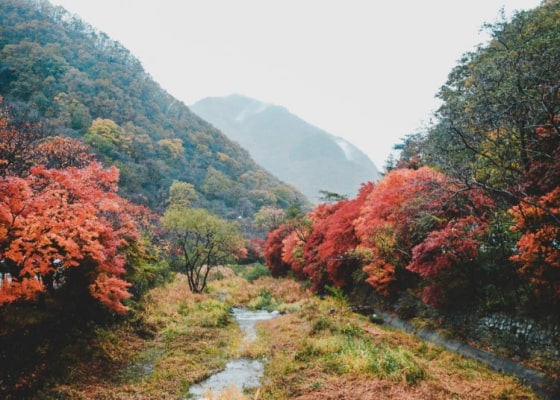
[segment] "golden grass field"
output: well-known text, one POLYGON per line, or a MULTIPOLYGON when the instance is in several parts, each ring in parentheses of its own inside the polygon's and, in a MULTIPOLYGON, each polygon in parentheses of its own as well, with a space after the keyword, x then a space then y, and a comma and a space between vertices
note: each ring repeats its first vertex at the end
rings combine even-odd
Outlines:
POLYGON ((262 359, 266 366, 262 387, 245 394, 232 387, 220 393, 209 393, 208 397, 215 400, 265 399, 270 400, 293 399, 303 400, 320 399, 420 399, 534 399, 538 397, 512 377, 493 372, 483 365, 419 340, 411 335, 373 324, 366 317, 350 312, 341 299, 334 297, 318 299, 292 280, 263 277, 251 282, 233 273, 231 269, 221 268, 210 282, 206 293, 194 294, 189 291, 185 277, 179 274, 167 285, 153 289, 144 300, 138 316, 110 331, 99 330, 94 346, 98 347, 98 358, 79 362, 63 381, 51 385, 42 392, 45 398, 72 399, 186 399, 190 386, 223 368, 228 359, 242 356, 262 359), (257 340, 242 346, 242 331, 234 322, 229 311, 232 305, 280 310, 281 316, 259 323, 257 340))

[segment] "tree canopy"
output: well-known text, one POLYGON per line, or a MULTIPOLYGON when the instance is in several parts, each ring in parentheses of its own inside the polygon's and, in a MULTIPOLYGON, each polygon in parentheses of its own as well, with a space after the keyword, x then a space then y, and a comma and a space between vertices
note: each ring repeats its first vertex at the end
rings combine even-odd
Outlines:
POLYGON ((423 131, 406 135, 394 148, 400 151, 398 158, 389 161, 387 174, 380 181, 355 199, 319 205, 304 218, 305 225, 286 222, 269 235, 266 252, 271 271, 285 273, 287 268, 319 290, 326 285, 349 288, 348 280, 364 279, 381 295, 391 297, 406 293, 440 309, 477 306, 508 311, 519 310, 557 316, 557 306, 560 299, 559 251, 560 231, 560 171, 559 166, 560 124, 560 51, 560 2, 551 0, 533 10, 516 13, 510 21, 504 20, 484 26, 491 32, 491 40, 461 58, 437 95, 443 102, 435 115, 434 122, 423 131))
POLYGON ((197 293, 204 291, 209 274, 213 268, 234 260, 235 256, 241 256, 245 254, 244 240, 236 222, 230 222, 210 214, 206 209, 170 207, 162 217, 162 222, 170 237, 172 255, 177 257, 181 272, 187 274, 190 291, 197 293))
POLYGON ((10 128, 10 122, 0 118, 0 135, 9 139, 4 144, 0 165, 5 166, 4 175, 0 179, 0 305, 17 301, 34 299, 42 292, 54 297, 64 292, 74 292, 83 297, 85 292, 114 312, 123 313, 128 309, 122 302, 131 295, 127 290, 132 285, 125 280, 127 257, 127 249, 139 242, 140 228, 136 218, 145 211, 117 195, 119 173, 115 167, 105 168, 99 163, 91 160, 86 147, 73 140, 62 137, 50 138, 38 144, 28 139, 36 136, 32 130, 20 132, 17 128, 10 128), (24 144, 22 153, 12 159, 14 152, 9 150, 12 143, 24 144), (24 168, 34 162, 43 164, 24 168))

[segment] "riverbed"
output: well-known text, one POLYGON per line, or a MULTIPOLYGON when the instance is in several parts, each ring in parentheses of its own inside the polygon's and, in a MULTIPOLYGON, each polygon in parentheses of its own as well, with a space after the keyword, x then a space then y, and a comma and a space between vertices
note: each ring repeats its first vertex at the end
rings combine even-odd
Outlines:
MULTIPOLYGON (((189 394, 191 399, 201 400, 206 399, 209 393, 215 394, 227 390, 235 390, 242 393, 244 389, 253 389, 257 388, 261 385, 260 380, 264 372, 264 366, 261 360, 253 360, 245 358, 239 358, 230 361, 226 364, 225 369, 211 376, 204 381, 190 387, 189 394)), ((243 344, 247 344, 256 339, 257 334, 255 326, 257 322, 272 319, 280 314, 277 312, 269 312, 265 310, 251 310, 243 308, 232 308, 232 314, 236 322, 240 325, 246 336, 243 344)))

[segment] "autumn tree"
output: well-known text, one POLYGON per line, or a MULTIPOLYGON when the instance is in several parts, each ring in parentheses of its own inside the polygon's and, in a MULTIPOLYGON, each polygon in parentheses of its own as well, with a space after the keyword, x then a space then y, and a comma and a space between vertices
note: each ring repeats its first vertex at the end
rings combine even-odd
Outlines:
POLYGON ((444 200, 448 195, 440 184, 445 180, 445 176, 425 167, 418 170, 399 169, 389 172, 378 184, 365 200, 359 216, 354 222, 357 235, 360 241, 360 245, 368 255, 368 263, 363 267, 368 276, 367 280, 380 294, 387 295, 397 283, 403 284, 408 274, 406 268, 411 259, 411 249, 422 240, 427 232, 441 224, 441 216, 437 214, 444 200))
POLYGON ((449 297, 450 293, 460 298, 466 289, 472 289, 472 285, 469 285, 474 264, 478 255, 479 249, 482 244, 480 238, 487 225, 472 215, 452 220, 440 229, 429 232, 426 238, 412 249, 412 255, 410 263, 406 266, 407 270, 417 273, 430 284, 424 289, 423 298, 424 302, 430 305, 438 307, 454 305, 449 297))
POLYGON ((557 245, 560 240, 560 227, 558 220, 560 213, 560 188, 555 188, 554 190, 529 202, 522 202, 510 210, 515 219, 516 223, 513 229, 523 234, 517 243, 516 253, 512 256, 512 260, 520 264, 519 274, 531 284, 537 297, 544 303, 556 305, 560 302, 560 252, 557 245))
POLYGON ((292 269, 297 272, 300 268, 304 275, 311 283, 310 289, 315 292, 322 292, 328 281, 326 260, 318 256, 318 249, 324 241, 329 219, 336 210, 340 207, 341 203, 329 204, 323 203, 319 205, 306 216, 309 222, 307 226, 308 232, 303 235, 298 235, 298 240, 293 243, 295 246, 293 250, 290 250, 290 243, 286 242, 286 248, 291 256, 292 269), (294 257, 300 252, 300 257, 294 257))
POLYGON ((340 201, 332 214, 321 222, 324 230, 324 234, 323 239, 317 248, 316 257, 319 263, 325 264, 327 283, 335 287, 351 290, 354 285, 361 283, 355 281, 354 276, 357 272, 361 270, 363 260, 357 250, 357 248, 360 242, 355 229, 354 222, 360 214, 363 205, 368 195, 373 191, 375 186, 371 181, 362 185, 358 194, 355 199, 340 201))
POLYGON ((419 170, 396 169, 387 174, 369 194, 356 221, 356 230, 361 242, 360 246, 369 252, 369 262, 363 267, 368 276, 367 281, 381 294, 387 295, 394 290, 417 286, 411 272, 423 279, 425 288, 423 299, 430 304, 439 306, 445 303, 448 294, 473 287, 475 274, 473 261, 477 256, 481 242, 480 238, 488 225, 493 203, 479 190, 464 191, 462 186, 442 174, 423 166, 419 170))
POLYGON ((271 275, 274 277, 286 276, 291 269, 291 265, 283 259, 284 243, 284 239, 293 232, 292 228, 287 224, 283 224, 268 233, 264 249, 265 262, 270 271, 271 275))
POLYGON ((282 241, 281 246, 281 259, 284 264, 288 265, 290 270, 297 279, 306 279, 307 275, 304 271, 306 264, 304 250, 307 234, 302 236, 292 224, 287 224, 285 227, 289 233, 285 237, 282 241))
POLYGON ((139 238, 136 221, 128 209, 131 205, 117 195, 118 171, 114 168, 105 169, 98 163, 92 163, 84 168, 71 167, 63 170, 33 167, 26 178, 12 176, 4 177, 0 183, 0 248, 3 276, 0 294, 0 305, 20 300, 32 300, 41 292, 55 297, 62 293, 73 293, 74 301, 90 296, 114 312, 123 313, 129 309, 122 302, 130 296, 128 288, 132 285, 123 279, 126 272, 126 249, 139 238))
POLYGON ((531 144, 530 149, 541 156, 534 157, 526 174, 525 186, 527 195, 521 199, 520 203, 509 210, 516 224, 511 229, 521 235, 517 245, 516 252, 511 257, 520 267, 518 271, 523 278, 530 283, 540 303, 556 305, 560 303, 560 251, 558 245, 560 237, 560 117, 556 116, 547 121, 536 129, 537 140, 531 144))
POLYGON ((0 117, 0 164, 4 168, 0 184, 0 271, 0 305, 18 301, 35 299, 40 294, 53 298, 62 298, 64 293, 73 293, 75 300, 89 297, 100 302, 113 312, 122 313, 127 310, 122 301, 129 297, 127 289, 130 285, 124 278, 128 246, 137 246, 139 232, 137 222, 143 212, 117 195, 119 174, 116 168, 105 169, 93 159, 86 146, 78 140, 62 136, 47 136, 39 123, 27 123, 10 108, 4 108, 0 117))
POLYGON ((283 209, 272 206, 262 206, 255 214, 253 220, 253 224, 258 228, 265 229, 266 231, 270 231, 277 228, 283 221, 285 217, 286 213, 283 209))
POLYGON ((95 156, 90 152, 88 147, 80 140, 63 136, 48 137, 40 141, 35 147, 33 153, 33 159, 36 165, 42 165, 49 169, 65 169, 70 167, 83 168, 95 160, 95 156))
POLYGON ((243 238, 236 223, 223 220, 204 209, 182 208, 172 207, 167 209, 162 218, 162 222, 170 237, 170 242, 173 256, 178 257, 181 271, 187 275, 190 290, 195 293, 201 293, 205 289, 210 271, 216 267, 244 255, 245 251, 243 238))

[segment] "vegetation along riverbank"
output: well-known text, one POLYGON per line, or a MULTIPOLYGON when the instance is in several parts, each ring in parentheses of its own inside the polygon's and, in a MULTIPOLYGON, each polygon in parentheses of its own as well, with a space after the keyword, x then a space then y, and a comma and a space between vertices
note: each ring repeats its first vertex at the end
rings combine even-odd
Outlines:
POLYGON ((136 320, 123 324, 116 330, 106 331, 99 329, 93 343, 88 344, 90 351, 74 352, 74 366, 64 374, 56 376, 40 392, 38 398, 80 399, 171 399, 188 398, 189 387, 223 368, 229 359, 239 356, 266 360, 262 387, 243 393, 233 389, 210 395, 215 399, 376 399, 380 398, 403 399, 539 399, 537 395, 514 378, 492 371, 483 364, 460 356, 397 330, 373 324, 368 317, 350 311, 343 296, 330 295, 322 299, 312 294, 295 281, 264 276, 255 279, 262 266, 236 268, 237 274, 228 268, 221 268, 212 275, 206 293, 192 294, 184 275, 178 274, 166 286, 153 289, 145 299, 136 320), (275 309, 282 313, 279 317, 258 323, 258 338, 247 346, 239 346, 243 339, 241 329, 233 321, 229 308, 240 305, 251 308, 275 309))

